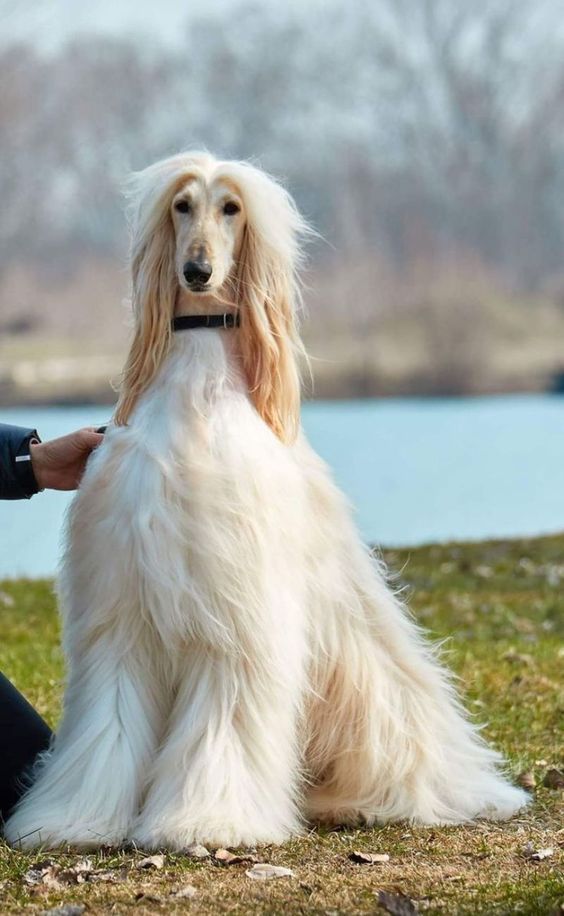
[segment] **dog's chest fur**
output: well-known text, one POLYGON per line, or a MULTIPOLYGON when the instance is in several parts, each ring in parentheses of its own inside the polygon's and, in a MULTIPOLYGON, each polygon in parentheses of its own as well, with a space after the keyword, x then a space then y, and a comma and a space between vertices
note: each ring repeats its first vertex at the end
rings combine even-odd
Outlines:
POLYGON ((295 585, 296 571, 303 568, 303 553, 307 538, 308 492, 301 445, 289 448, 281 443, 255 411, 243 381, 222 340, 222 331, 199 330, 174 336, 171 353, 148 391, 142 396, 128 426, 109 429, 105 443, 90 465, 73 511, 80 515, 80 504, 93 505, 87 494, 96 488, 98 520, 92 525, 91 536, 99 532, 99 550, 123 556, 122 573, 128 580, 127 592, 137 594, 145 621, 158 631, 166 647, 194 638, 226 650, 245 639, 245 630, 259 622, 253 620, 253 595, 275 587, 280 593, 273 605, 280 606, 286 580, 295 585))

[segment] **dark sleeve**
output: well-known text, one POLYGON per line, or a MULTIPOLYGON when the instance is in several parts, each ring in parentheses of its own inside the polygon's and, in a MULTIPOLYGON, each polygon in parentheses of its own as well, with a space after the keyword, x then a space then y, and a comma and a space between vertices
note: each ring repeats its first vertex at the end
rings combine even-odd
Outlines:
POLYGON ((39 440, 36 430, 0 424, 0 499, 18 499, 29 498, 39 491, 29 456, 30 452, 30 440, 35 439, 39 440))

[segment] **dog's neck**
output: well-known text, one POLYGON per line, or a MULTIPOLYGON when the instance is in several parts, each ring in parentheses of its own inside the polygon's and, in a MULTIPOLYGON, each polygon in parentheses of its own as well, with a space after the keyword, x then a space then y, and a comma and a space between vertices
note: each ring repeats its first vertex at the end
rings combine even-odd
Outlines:
MULTIPOLYGON (((179 288, 177 293, 174 316, 214 314, 236 313, 237 309, 236 304, 227 297, 201 293, 191 293, 184 289, 179 288)), ((219 332, 227 353, 235 362, 239 362, 241 357, 239 342, 240 338, 237 329, 222 328, 219 332)))
POLYGON ((199 315, 233 313, 237 312, 236 305, 225 296, 220 297, 214 294, 198 293, 192 293, 184 289, 179 287, 177 294, 174 313, 174 317, 193 315, 199 315))

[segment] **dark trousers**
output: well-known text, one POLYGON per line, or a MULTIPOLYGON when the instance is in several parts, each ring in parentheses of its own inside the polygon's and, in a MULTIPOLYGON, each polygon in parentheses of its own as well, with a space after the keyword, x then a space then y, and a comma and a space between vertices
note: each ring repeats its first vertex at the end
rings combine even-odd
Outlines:
POLYGON ((11 810, 22 794, 22 786, 20 782, 34 762, 38 754, 49 746, 52 734, 50 729, 41 717, 5 676, 0 673, 0 830, 2 821, 6 820, 11 810))

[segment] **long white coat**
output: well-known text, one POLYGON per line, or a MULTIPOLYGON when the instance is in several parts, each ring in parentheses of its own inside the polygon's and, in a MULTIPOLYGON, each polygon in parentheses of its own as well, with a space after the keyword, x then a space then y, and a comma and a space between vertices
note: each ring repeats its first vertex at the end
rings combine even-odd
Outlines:
POLYGON ((6 838, 23 846, 69 844, 93 846, 132 839, 145 846, 179 848, 196 841, 219 845, 280 842, 300 830, 306 818, 356 824, 405 819, 424 824, 455 823, 478 817, 508 818, 528 797, 498 774, 498 756, 486 747, 461 710, 448 676, 408 615, 387 586, 379 566, 359 539, 346 500, 333 483, 330 472, 301 434, 293 447, 284 446, 257 414, 227 342, 230 331, 199 329, 175 334, 170 353, 125 428, 111 426, 89 466, 70 511, 60 588, 68 671, 63 720, 34 784, 6 826, 6 838))

